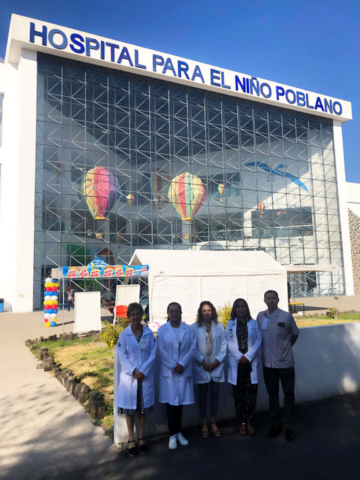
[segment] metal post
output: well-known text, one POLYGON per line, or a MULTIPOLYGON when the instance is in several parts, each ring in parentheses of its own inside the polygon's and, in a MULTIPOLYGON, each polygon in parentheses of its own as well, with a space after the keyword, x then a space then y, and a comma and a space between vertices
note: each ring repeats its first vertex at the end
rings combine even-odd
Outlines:
POLYGON ((63 277, 62 281, 63 279, 63 296, 62 294, 63 298, 63 333, 64 333, 65 317, 65 301, 64 303, 65 296, 64 283, 65 279, 63 277))
POLYGON ((116 343, 114 346, 114 398, 113 402, 114 420, 114 442, 115 444, 119 444, 118 420, 117 401, 117 395, 119 380, 119 373, 118 350, 118 346, 116 343))

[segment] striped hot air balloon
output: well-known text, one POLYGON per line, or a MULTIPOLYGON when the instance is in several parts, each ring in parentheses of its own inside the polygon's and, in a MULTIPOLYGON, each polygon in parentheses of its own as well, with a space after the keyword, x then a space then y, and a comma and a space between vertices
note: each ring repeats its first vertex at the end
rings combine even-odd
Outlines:
POLYGON ((126 200, 130 208, 131 206, 132 208, 133 202, 134 204, 135 199, 134 195, 130 194, 126 196, 126 200))
POLYGON ((91 214, 95 220, 106 220, 106 217, 116 201, 119 195, 119 186, 117 180, 113 174, 103 167, 97 166, 86 173, 82 179, 80 193, 83 197, 91 214))
POLYGON ((183 221, 190 221, 195 217, 206 198, 206 192, 202 181, 197 177, 187 172, 174 178, 171 183, 169 190, 168 197, 173 206, 180 216, 183 221))
POLYGON ((151 191, 153 203, 157 209, 161 209, 167 200, 170 183, 170 174, 165 173, 161 175, 159 172, 151 172, 151 191))

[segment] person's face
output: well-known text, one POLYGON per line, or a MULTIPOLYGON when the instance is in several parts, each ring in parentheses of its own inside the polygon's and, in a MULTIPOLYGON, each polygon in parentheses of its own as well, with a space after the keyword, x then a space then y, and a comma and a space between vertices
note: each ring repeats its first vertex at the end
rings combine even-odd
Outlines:
POLYGON ((129 319, 132 325, 138 325, 141 323, 142 317, 142 313, 138 310, 133 310, 130 315, 130 317, 129 319))
POLYGON ((203 319, 207 320, 211 319, 212 315, 212 310, 210 306, 208 305, 204 305, 202 308, 202 313, 203 319))
POLYGON ((265 303, 269 309, 276 309, 279 302, 279 299, 276 294, 272 293, 269 293, 265 296, 264 301, 265 303))
POLYGON ((239 301, 236 307, 236 312, 237 318, 245 318, 247 313, 247 308, 245 302, 241 301, 239 301))
POLYGON ((179 322, 181 318, 181 310, 178 305, 174 304, 171 304, 168 310, 168 315, 170 322, 179 322))

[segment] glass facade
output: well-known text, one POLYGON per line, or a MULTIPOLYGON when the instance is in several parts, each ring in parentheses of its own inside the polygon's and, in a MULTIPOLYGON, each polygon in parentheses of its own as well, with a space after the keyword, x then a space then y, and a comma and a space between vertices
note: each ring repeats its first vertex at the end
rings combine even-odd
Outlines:
POLYGON ((328 295, 344 293, 343 269, 330 273, 311 273, 311 264, 343 265, 332 125, 327 119, 150 78, 38 53, 38 82, 36 174, 34 307, 40 306, 42 282, 51 267, 65 265, 86 265, 98 254, 112 264, 127 264, 136 248, 262 250, 282 264, 309 265, 308 272, 291 278, 294 295, 328 295), (114 192, 105 209, 91 201, 85 175, 100 170, 111 180, 114 192), (186 203, 193 202, 194 218, 181 218, 170 198, 171 188, 178 192, 182 173, 196 181, 203 194, 191 200, 192 189, 176 197, 180 208, 186 209, 186 203))

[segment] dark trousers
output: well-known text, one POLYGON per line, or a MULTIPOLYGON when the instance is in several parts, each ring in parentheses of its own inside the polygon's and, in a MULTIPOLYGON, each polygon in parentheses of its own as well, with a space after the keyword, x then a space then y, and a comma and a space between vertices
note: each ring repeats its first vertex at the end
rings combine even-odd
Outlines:
POLYGON ((182 405, 176 406, 168 404, 167 403, 167 408, 168 428, 171 436, 181 432, 181 423, 182 419, 183 407, 182 405))
POLYGON ((72 300, 68 300, 68 311, 70 311, 70 308, 73 308, 73 301, 72 300))
POLYGON ((294 367, 288 368, 270 368, 263 366, 264 379, 269 398, 269 409, 271 425, 277 426, 281 424, 281 418, 279 402, 279 380, 281 383, 284 395, 284 403, 285 425, 287 427, 293 427, 294 423, 294 411, 295 397, 294 393, 295 379, 295 372, 294 367))
POLYGON ((215 418, 217 413, 219 398, 219 383, 212 380, 209 383, 199 384, 199 406, 200 414, 202 419, 207 419, 207 399, 208 389, 210 385, 210 414, 211 418, 215 418))
POLYGON ((257 398, 258 384, 251 384, 251 372, 249 365, 238 363, 237 384, 232 386, 233 391, 233 395, 237 419, 238 423, 247 423, 252 420, 255 412, 257 398))

